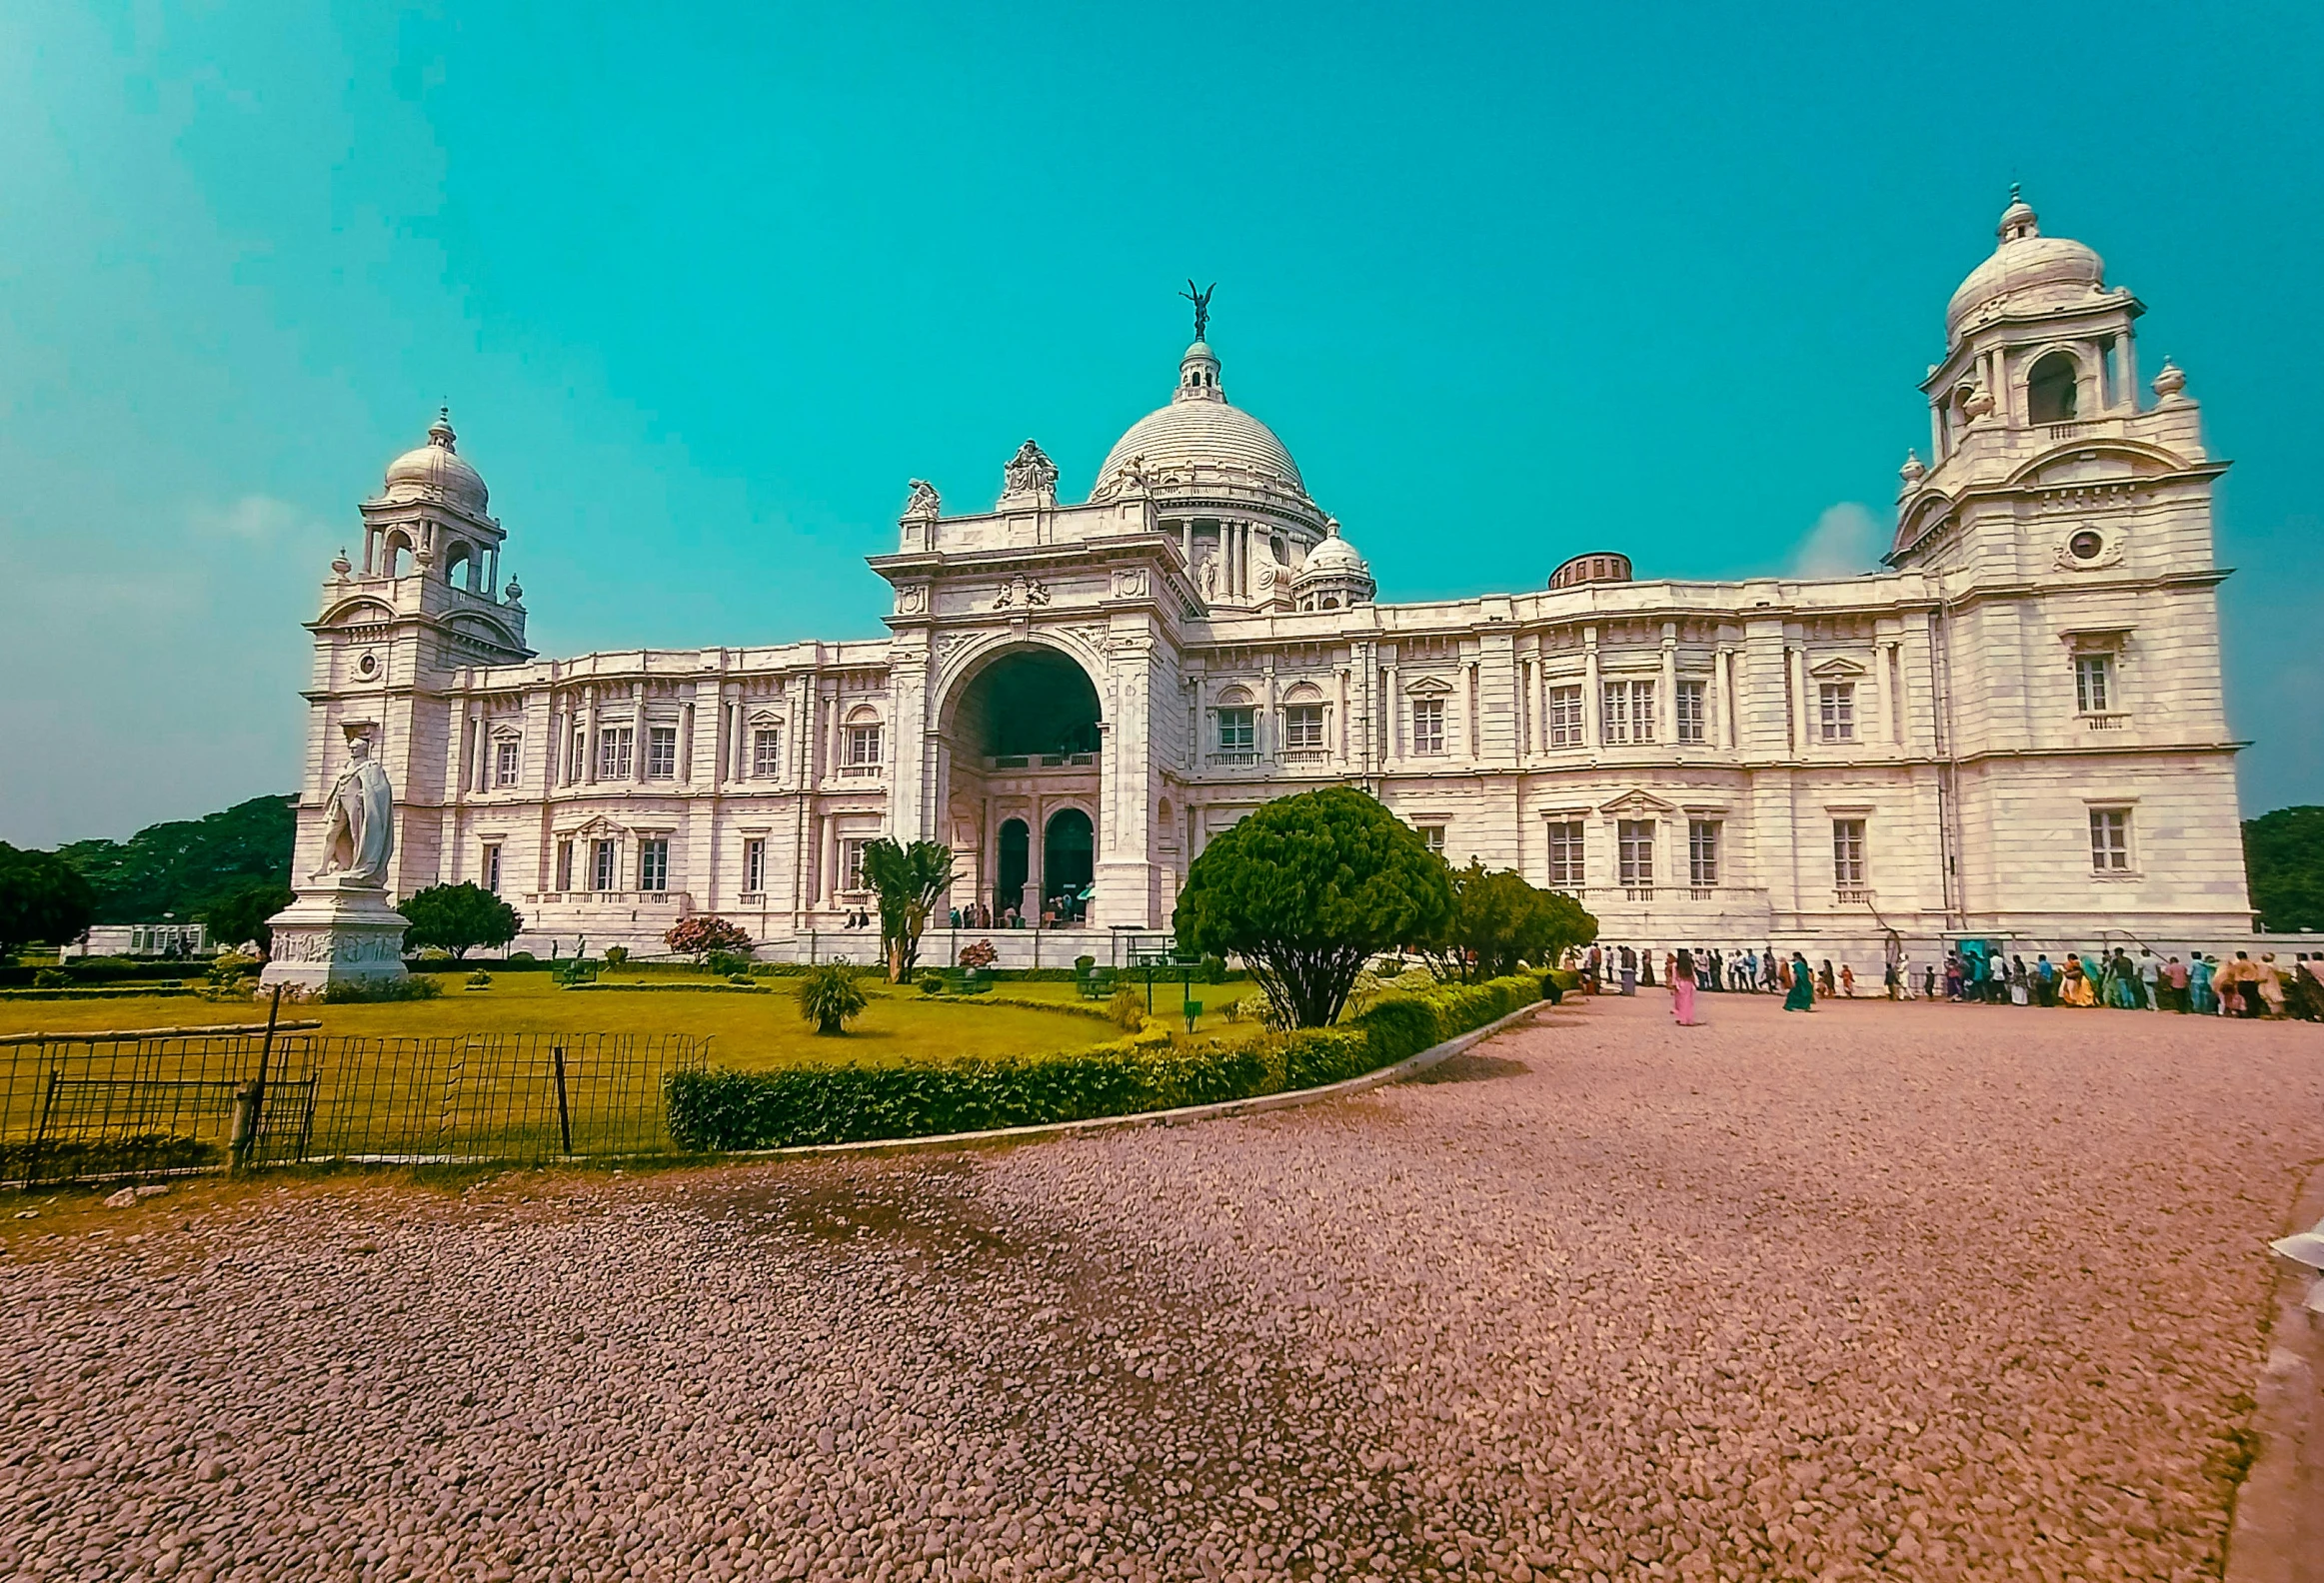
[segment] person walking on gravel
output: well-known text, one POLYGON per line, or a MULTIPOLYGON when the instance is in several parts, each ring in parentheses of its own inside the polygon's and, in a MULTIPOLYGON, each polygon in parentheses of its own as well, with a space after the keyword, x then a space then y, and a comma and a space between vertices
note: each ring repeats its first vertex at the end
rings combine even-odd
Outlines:
POLYGON ((1794 951, 1790 965, 1790 987, 1783 1004, 1784 1011, 1813 1011, 1815 995, 1814 979, 1803 952, 1794 951))
POLYGON ((1697 1026, 1694 1014, 1696 989, 1694 957, 1690 949, 1681 948, 1676 952, 1667 976, 1672 995, 1672 1007, 1675 1020, 1679 1026, 1697 1026))

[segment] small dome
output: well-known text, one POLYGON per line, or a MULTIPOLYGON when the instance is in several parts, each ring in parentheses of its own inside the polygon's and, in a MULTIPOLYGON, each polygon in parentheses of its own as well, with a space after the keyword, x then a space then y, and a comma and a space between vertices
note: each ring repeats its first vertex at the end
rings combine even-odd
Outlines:
POLYGON ((1632 580, 1632 564, 1627 556, 1617 552, 1600 551, 1581 554, 1570 558, 1553 571, 1546 586, 1553 590, 1593 583, 1626 583, 1632 580))
POLYGON ((428 432, 428 443, 397 458, 387 469, 383 494, 389 500, 439 498, 478 517, 485 516, 490 493, 478 472, 456 453, 456 435, 449 422, 448 410, 442 410, 428 432))
POLYGON ((1340 536, 1335 520, 1328 525, 1326 536, 1305 557, 1294 579, 1294 584, 1334 575, 1369 576, 1367 563, 1347 540, 1340 536))
POLYGON ((1261 421, 1228 403, 1217 380, 1219 361, 1205 342, 1195 341, 1182 356, 1179 382, 1168 405, 1139 420, 1115 443, 1098 472, 1101 488, 1128 462, 1140 458, 1147 473, 1162 478, 1204 468, 1246 473, 1305 502, 1307 496, 1298 469, 1284 446, 1261 421))
POLYGON ((2068 306, 2103 288, 2103 263, 2093 249, 2066 238, 2041 236, 2035 211, 2012 189, 2012 201, 1998 225, 1999 245, 1993 254, 1974 269, 1952 296, 1947 311, 1947 339, 1956 339, 1965 322, 1979 311, 1998 305, 2036 310, 2068 306))

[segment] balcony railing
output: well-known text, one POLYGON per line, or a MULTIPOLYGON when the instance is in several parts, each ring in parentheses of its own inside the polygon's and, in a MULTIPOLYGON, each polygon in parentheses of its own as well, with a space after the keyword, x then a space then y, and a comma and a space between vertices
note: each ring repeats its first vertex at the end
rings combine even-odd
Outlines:
POLYGON ((1260 756, 1254 750, 1227 750, 1209 754, 1208 762, 1213 766, 1223 766, 1244 767, 1258 765, 1260 756))
POLYGON ((836 768, 836 775, 845 778, 874 778, 884 775, 885 766, 878 764, 842 764, 836 768))
POLYGON ((1279 762, 1285 765, 1311 765, 1328 763, 1331 756, 1328 750, 1319 748, 1284 749, 1278 756, 1279 762))
POLYGON ((2129 724, 2129 716, 2120 714, 2091 714, 2083 717, 2086 728, 2093 732, 2124 730, 2129 724))
POLYGON ((1048 769, 1094 767, 1098 761, 1094 752, 1065 754, 991 756, 983 762, 989 771, 1024 771, 1036 769, 1048 769))
POLYGON ((1870 904, 1873 893, 1869 888, 1861 886, 1842 885, 1834 887, 1834 904, 1849 906, 1870 904))
POLYGON ((683 910, 692 910, 691 893, 675 889, 650 890, 578 888, 560 891, 526 892, 523 898, 526 904, 536 906, 544 904, 626 906, 678 904, 683 910))

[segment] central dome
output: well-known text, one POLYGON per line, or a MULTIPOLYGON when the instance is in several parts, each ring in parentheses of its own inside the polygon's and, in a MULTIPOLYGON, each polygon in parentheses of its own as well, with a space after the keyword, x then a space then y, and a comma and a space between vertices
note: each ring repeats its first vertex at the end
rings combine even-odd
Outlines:
POLYGON ((2093 249, 2070 239, 2041 235, 2035 211, 2012 189, 2011 201, 1998 226, 1999 243, 1995 252, 1972 271, 1950 299, 1947 312, 1948 339, 1957 340, 1967 321, 1988 309, 2038 311, 2070 306, 2104 289, 2103 263, 2093 249))
POLYGON ((1098 474, 1100 490, 1134 459, 1152 476, 1178 475, 1187 483, 1198 468, 1246 474, 1307 500, 1302 478, 1288 452, 1264 423, 1227 402, 1217 382, 1218 360, 1206 343, 1197 341, 1183 354, 1179 384, 1170 404, 1139 420, 1114 444, 1098 474))

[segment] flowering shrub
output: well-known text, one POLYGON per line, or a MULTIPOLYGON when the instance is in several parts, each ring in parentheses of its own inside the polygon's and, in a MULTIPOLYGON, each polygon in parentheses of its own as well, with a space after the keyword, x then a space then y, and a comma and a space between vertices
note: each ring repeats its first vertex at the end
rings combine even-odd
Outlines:
POLYGON ((993 967, 998 959, 997 949, 989 939, 978 939, 960 948, 957 965, 971 969, 984 969, 993 967))

